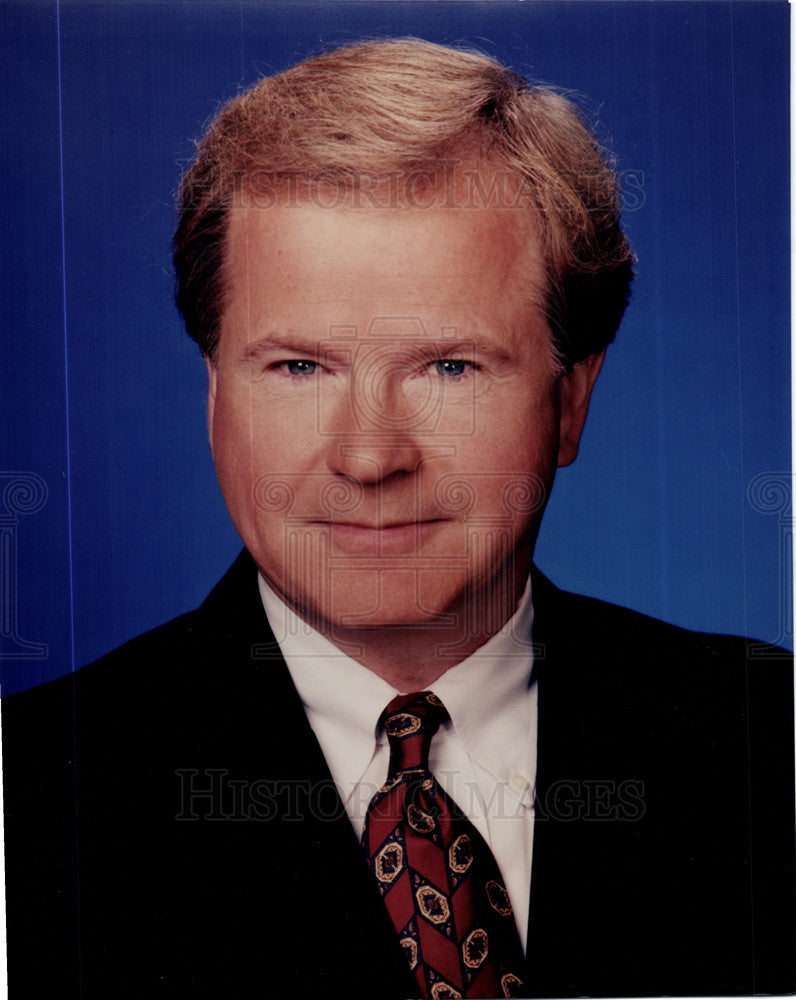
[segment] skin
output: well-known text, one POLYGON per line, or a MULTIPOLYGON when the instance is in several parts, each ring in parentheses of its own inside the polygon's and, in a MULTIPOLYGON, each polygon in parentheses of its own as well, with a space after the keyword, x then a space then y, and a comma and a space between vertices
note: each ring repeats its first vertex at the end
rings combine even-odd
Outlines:
POLYGON ((231 217, 227 261, 227 295, 218 354, 208 365, 210 439, 222 492, 239 533, 267 581, 288 605, 335 644, 400 690, 422 689, 485 642, 512 615, 525 584, 539 523, 557 468, 574 460, 602 355, 591 357, 563 376, 557 370, 541 303, 544 275, 538 242, 522 212, 465 206, 432 209, 367 207, 334 209, 297 202, 239 209, 231 217))

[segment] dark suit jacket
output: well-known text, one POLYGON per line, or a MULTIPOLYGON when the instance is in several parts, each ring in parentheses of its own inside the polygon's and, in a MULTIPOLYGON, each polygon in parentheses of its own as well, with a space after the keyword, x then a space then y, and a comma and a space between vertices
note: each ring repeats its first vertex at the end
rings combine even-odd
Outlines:
MULTIPOLYGON (((402 953, 261 608, 252 560, 244 553, 199 609, 137 639, 75 674, 5 700, 3 708, 10 1000, 29 996, 66 998, 316 996, 395 998, 414 995, 402 953)), ((534 579, 536 665, 539 688, 538 781, 527 971, 528 995, 549 997, 772 992, 792 990, 792 700, 789 663, 776 651, 751 659, 744 640, 689 633, 607 604, 559 592, 539 574, 534 579)))

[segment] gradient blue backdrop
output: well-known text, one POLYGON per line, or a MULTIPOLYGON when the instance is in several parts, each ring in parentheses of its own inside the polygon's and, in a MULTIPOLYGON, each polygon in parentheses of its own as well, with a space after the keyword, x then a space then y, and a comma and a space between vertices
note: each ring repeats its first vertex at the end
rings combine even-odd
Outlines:
POLYGON ((558 583, 688 626, 791 642, 787 510, 789 458, 788 8, 784 3, 356 2, 7 2, 2 21, 2 318, 0 472, 32 472, 47 485, 43 507, 4 522, 19 555, 0 584, 5 618, 0 659, 4 694, 62 674, 200 601, 240 548, 219 494, 206 441, 204 368, 173 307, 170 256, 174 189, 203 125, 222 101, 256 79, 321 48, 367 36, 415 35, 439 42, 472 44, 526 74, 588 95, 604 135, 611 136, 626 182, 626 227, 639 261, 634 299, 597 387, 580 459, 559 477, 538 544, 538 563, 558 583), (46 655, 13 657, 9 633, 47 645, 46 655), (749 487, 768 475, 770 488, 750 502, 749 487))

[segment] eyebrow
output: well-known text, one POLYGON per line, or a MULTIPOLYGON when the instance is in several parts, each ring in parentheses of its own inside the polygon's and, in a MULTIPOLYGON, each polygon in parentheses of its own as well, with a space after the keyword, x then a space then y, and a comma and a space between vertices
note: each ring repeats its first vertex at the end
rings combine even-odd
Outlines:
MULTIPOLYGON (((311 359, 318 358, 345 361, 350 359, 350 351, 364 342, 357 337, 350 337, 350 348, 345 338, 313 340, 304 336, 273 333, 252 342, 242 351, 240 358, 243 363, 252 363, 261 360, 263 356, 281 351, 311 359)), ((425 349, 432 358, 443 359, 455 356, 463 350, 472 351, 476 357, 490 358, 499 363, 509 362, 513 356, 512 351, 475 336, 441 340, 423 339, 409 340, 403 342, 413 350, 425 349)), ((375 343, 384 339, 386 345, 394 345, 394 341, 389 338, 365 338, 364 343, 375 343)))
POLYGON ((270 334, 266 336, 248 344, 241 354, 241 361, 250 362, 258 360, 265 354, 280 351, 312 357, 317 356, 320 352, 319 347, 322 342, 312 340, 297 336, 296 337, 277 334, 270 334))

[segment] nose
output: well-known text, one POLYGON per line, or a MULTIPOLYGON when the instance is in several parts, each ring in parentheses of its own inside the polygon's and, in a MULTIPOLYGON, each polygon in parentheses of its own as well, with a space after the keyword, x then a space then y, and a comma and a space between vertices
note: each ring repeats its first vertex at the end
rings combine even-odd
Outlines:
POLYGON ((362 380, 352 384, 344 398, 340 399, 327 429, 328 438, 327 465, 330 471, 364 485, 372 485, 400 475, 410 475, 417 471, 423 459, 418 423, 419 415, 413 413, 411 402, 404 397, 398 384, 374 386, 372 382, 362 380))
POLYGON ((374 485, 401 474, 410 475, 418 469, 422 461, 421 453, 415 442, 397 439, 389 442, 382 437, 374 438, 364 435, 358 435, 355 439, 349 442, 338 440, 336 447, 331 448, 327 465, 332 472, 346 477, 363 485, 374 485))

